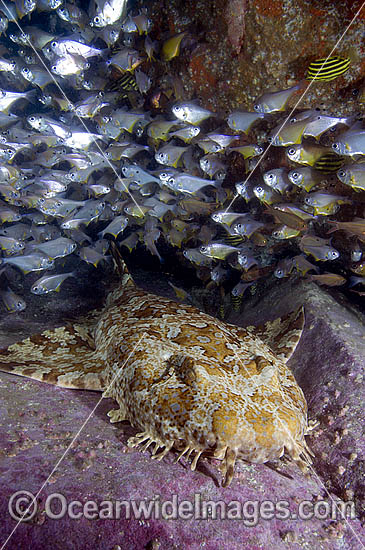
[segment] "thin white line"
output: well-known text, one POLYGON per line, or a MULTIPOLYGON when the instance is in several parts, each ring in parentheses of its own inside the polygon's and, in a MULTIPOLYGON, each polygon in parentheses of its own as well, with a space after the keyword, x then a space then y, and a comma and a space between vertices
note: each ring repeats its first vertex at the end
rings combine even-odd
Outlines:
MULTIPOLYGON (((336 43, 328 55, 323 62, 319 70, 320 71, 327 61, 332 55, 346 34, 357 18, 365 4, 365 2, 363 2, 362 6, 361 6, 336 43)), ((287 117, 284 121, 275 135, 273 139, 275 139, 291 117, 294 112, 313 84, 314 84, 315 80, 311 80, 309 84, 292 109, 287 117)), ((272 143, 269 143, 269 145, 260 158, 252 170, 242 184, 245 185, 248 181, 257 168, 264 159, 266 157, 267 153, 272 146, 272 143)), ((241 195, 237 192, 227 207, 224 212, 225 214, 230 209, 235 200, 241 195)))
MULTIPOLYGON (((324 61, 319 70, 321 70, 327 61, 331 56, 337 47, 357 18, 364 6, 365 2, 363 3, 357 12, 324 61)), ((307 465, 311 472, 316 478, 318 483, 323 489, 337 510, 341 512, 341 510, 316 472, 309 462, 307 460, 307 465)), ((291 117, 293 113, 310 88, 313 84, 315 80, 311 80, 309 84, 277 132, 274 137, 276 137, 291 117)), ((271 146, 271 142, 264 153, 260 158, 253 169, 244 181, 243 184, 247 183, 248 180, 264 158, 271 146)), ((345 516, 342 516, 344 520, 364 550, 365 546, 362 542, 345 516)), ((287 428, 283 423, 279 417, 278 420, 291 439, 293 439, 287 428)), ((239 195, 238 192, 225 210, 226 213, 239 195)), ((243 362, 241 362, 241 363, 245 369, 243 362)), ((235 354, 239 360, 241 359, 235 354)))
MULTIPOLYGON (((365 1, 363 3, 357 12, 324 61, 320 70, 331 56, 349 29, 353 24, 363 8, 365 4, 365 1)), ((323 489, 337 510, 341 513, 340 506, 335 501, 314 469, 308 461, 307 464, 308 467, 317 480, 319 484, 323 489)), ((312 79, 279 129, 275 136, 276 137, 291 117, 293 113, 314 82, 312 79)), ((264 153, 260 158, 253 169, 244 181, 243 184, 247 183, 248 180, 264 158, 271 146, 271 142, 264 153)), ((346 517, 342 516, 347 525, 364 550, 365 546, 360 539, 346 517)), ((291 439, 293 439, 287 428, 279 418, 278 420, 291 439)), ((238 192, 224 212, 227 212, 239 195, 238 192)), ((241 363, 245 369, 245 365, 241 362, 241 363)), ((239 357, 235 354, 239 358, 239 357)))
MULTIPOLYGON (((22 29, 20 25, 16 19, 12 22, 14 22, 25 37, 26 41, 29 45, 36 55, 40 62, 48 73, 59 90, 68 103, 73 106, 73 103, 71 102, 54 76, 50 71, 40 55, 28 38, 26 33, 22 29)), ((105 155, 97 140, 93 138, 94 145, 96 146, 104 159, 122 184, 134 203, 140 211, 143 217, 144 214, 140 206, 132 195, 113 165, 110 161, 105 155)), ((84 128, 88 134, 93 135, 90 131, 82 118, 78 114, 74 112, 73 114, 77 117, 84 128)), ((11 15, 11 14, 3 0, 0 0, 1 3, 4 7, 5 12, 11 15)))
MULTIPOLYGON (((101 397, 92 410, 80 428, 74 436, 71 442, 61 457, 53 468, 51 472, 38 491, 31 502, 28 507, 24 512, 21 519, 20 519, 11 532, 1 547, 0 550, 4 550, 7 544, 14 533, 30 509, 36 502, 36 500, 47 484, 49 480, 54 473, 57 469, 80 434, 96 410, 103 399, 103 397, 101 397)), ((119 369, 108 386, 105 391, 109 390, 114 383, 126 363, 134 352, 137 347, 146 334, 145 331, 135 345, 132 350, 123 364, 119 369)))
MULTIPOLYGON (((365 549, 365 545, 363 544, 348 520, 342 512, 340 507, 333 498, 316 472, 309 462, 310 461, 305 460, 306 463, 312 474, 314 474, 320 485, 322 487, 336 509, 340 514, 352 532, 355 537, 360 543, 363 549, 365 549)), ((281 426, 288 435, 288 439, 292 441, 294 448, 296 443, 292 435, 289 431, 287 426, 283 422, 280 417, 277 416, 275 419, 279 422, 281 426)), ((246 372, 250 377, 250 374, 247 369, 245 365, 239 356, 236 351, 233 350, 235 356, 246 372)), ((264 395, 264 398, 267 403, 269 403, 269 399, 264 395)), ((223 335, 226 340, 228 344, 229 342, 224 333, 223 335)), ((303 456, 306 459, 305 453, 303 456)), ((290 370, 288 366, 287 368, 290 370)))
MULTIPOLYGON (((46 485, 51 477, 65 457, 72 445, 79 435, 101 402, 104 397, 101 397, 74 437, 69 445, 35 496, 33 500, 24 513, 23 518, 35 502, 39 495, 46 485)), ((28 39, 26 40, 41 62, 66 100, 71 104, 66 95, 39 55, 37 51, 28 39)), ((365 3, 364 2, 325 60, 321 68, 332 54, 360 13, 365 3)), ((310 88, 314 81, 312 80, 276 134, 277 135, 287 122, 295 110, 302 99, 310 88)), ((103 157, 121 182, 121 179, 114 167, 104 155, 104 153, 98 144, 94 141, 103 157)), ((309 463, 308 466, 318 479, 327 494, 337 508, 337 505, 324 485, 309 463)), ((267 152, 271 146, 269 143, 269 146, 244 182, 246 183, 259 164, 265 157, 267 152)), ((22 520, 20 519, 0 549, 3 550, 22 520)), ((345 516, 344 519, 363 548, 365 548, 345 516)), ((89 134, 91 134, 83 120, 75 113, 83 126, 89 134)), ((129 355, 127 361, 146 333, 143 333, 141 337, 129 355)), ((119 370, 113 379, 107 389, 111 387, 120 372, 119 370)), ((239 195, 238 193, 232 200, 226 211, 227 211, 239 195)), ((141 210, 138 204, 127 189, 126 189, 135 203, 137 207, 141 210)), ((18 21, 14 21, 22 33, 23 33, 18 21)), ((4 7, 6 13, 7 7, 2 0, 0 0, 4 7)), ((279 420, 286 431, 287 427, 279 420)), ((290 437, 292 435, 287 431, 290 437)))

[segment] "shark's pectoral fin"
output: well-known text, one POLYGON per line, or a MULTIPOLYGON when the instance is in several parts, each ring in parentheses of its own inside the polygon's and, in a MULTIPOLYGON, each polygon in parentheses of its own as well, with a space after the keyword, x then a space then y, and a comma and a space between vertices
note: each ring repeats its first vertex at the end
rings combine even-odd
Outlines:
POLYGON ((274 352, 279 357, 285 362, 287 362, 294 352, 299 341, 304 327, 304 310, 302 306, 296 311, 289 314, 281 318, 276 319, 258 327, 247 327, 253 329, 255 335, 260 337, 274 352))
POLYGON ((96 390, 101 391, 105 388, 104 373, 105 365, 99 359, 93 343, 93 336, 85 325, 72 324, 60 327, 37 334, 4 348, 0 349, 0 370, 27 377, 59 386, 68 388, 96 390))

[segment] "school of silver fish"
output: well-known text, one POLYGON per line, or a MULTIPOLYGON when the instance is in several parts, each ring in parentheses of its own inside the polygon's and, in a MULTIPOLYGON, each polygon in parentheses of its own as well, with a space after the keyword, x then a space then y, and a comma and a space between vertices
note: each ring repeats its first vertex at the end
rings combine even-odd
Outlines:
MULTIPOLYGON (((70 257, 89 263, 92 270, 107 258, 111 238, 131 252, 143 247, 163 261, 165 255, 176 255, 178 261, 192 265, 207 288, 224 289, 220 295, 230 295, 234 309, 240 309, 243 294, 257 281, 268 277, 285 278, 296 274, 327 286, 355 285, 360 296, 365 274, 363 259, 365 236, 364 196, 365 188, 365 128, 360 113, 341 117, 319 109, 298 109, 288 118, 289 104, 303 93, 308 82, 302 81, 288 89, 266 92, 251 105, 222 116, 182 96, 177 76, 171 71, 171 90, 157 78, 156 63, 169 73, 169 62, 184 52, 184 44, 191 44, 188 30, 159 41, 154 40, 153 23, 144 12, 128 11, 127 0, 91 0, 88 11, 82 2, 67 3, 60 0, 0 1, 0 196, 1 297, 8 312, 19 312, 26 308, 26 296, 17 295, 11 287, 11 273, 14 269, 25 274, 39 272, 40 277, 32 283, 31 293, 41 296, 60 290, 65 280, 77 276, 77 261, 66 271, 65 260, 70 257)), ((173 287, 182 300, 187 294, 173 287)))

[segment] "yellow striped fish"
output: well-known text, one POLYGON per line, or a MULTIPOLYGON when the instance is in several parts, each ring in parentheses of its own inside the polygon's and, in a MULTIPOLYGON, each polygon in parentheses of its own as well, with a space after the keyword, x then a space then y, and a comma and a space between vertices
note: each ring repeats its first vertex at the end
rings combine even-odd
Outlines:
POLYGON ((236 296, 231 293, 230 295, 231 303, 232 306, 234 311, 236 312, 240 312, 243 300, 243 294, 236 296))
POLYGON ((230 245, 233 246, 238 246, 246 241, 247 239, 239 235, 236 235, 228 233, 224 228, 220 226, 217 231, 216 238, 224 242, 224 244, 230 245))
POLYGON ((120 100, 124 99, 128 99, 128 94, 134 91, 138 91, 138 87, 135 78, 133 74, 129 72, 127 72, 117 79, 113 81, 109 87, 109 91, 116 91, 121 92, 120 100))
POLYGON ((345 73, 349 68, 351 61, 349 58, 342 58, 337 56, 333 56, 326 59, 327 58, 322 58, 312 62, 308 67, 306 79, 311 80, 321 80, 328 81, 332 80, 345 73))
POLYGON ((330 173, 336 171, 343 166, 344 162, 344 157, 330 152, 323 155, 315 162, 313 166, 315 169, 324 173, 330 173))
POLYGON ((233 246, 238 246, 248 240, 239 235, 232 235, 227 233, 223 239, 225 244, 233 246))
POLYGON ((218 310, 218 314, 217 314, 219 319, 224 320, 226 316, 226 307, 224 303, 221 303, 218 310))

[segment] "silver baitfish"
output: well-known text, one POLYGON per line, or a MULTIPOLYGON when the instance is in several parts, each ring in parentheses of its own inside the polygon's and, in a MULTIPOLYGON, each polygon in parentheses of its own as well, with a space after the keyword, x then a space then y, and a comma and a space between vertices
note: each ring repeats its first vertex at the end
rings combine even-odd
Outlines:
POLYGON ((209 118, 215 114, 208 110, 203 108, 197 104, 193 103, 186 102, 177 104, 172 107, 172 111, 175 117, 180 120, 191 124, 196 125, 201 123, 208 118, 209 118))

